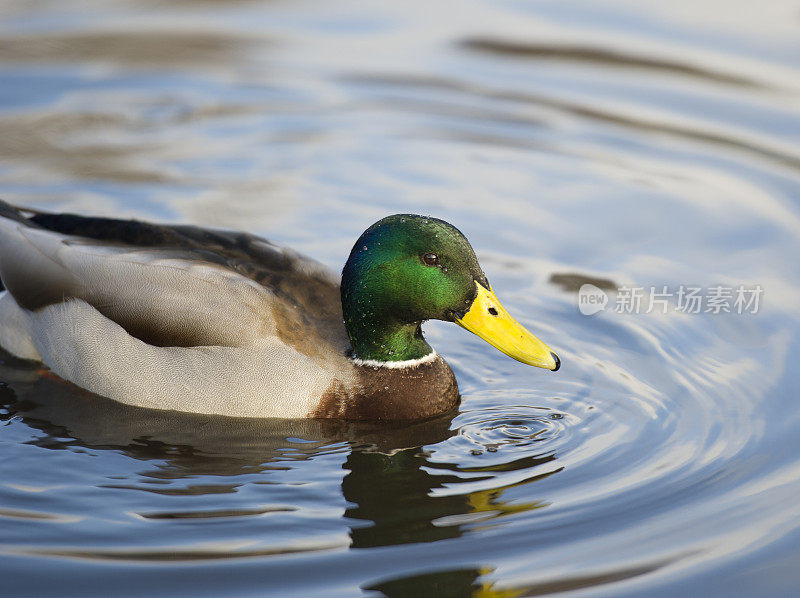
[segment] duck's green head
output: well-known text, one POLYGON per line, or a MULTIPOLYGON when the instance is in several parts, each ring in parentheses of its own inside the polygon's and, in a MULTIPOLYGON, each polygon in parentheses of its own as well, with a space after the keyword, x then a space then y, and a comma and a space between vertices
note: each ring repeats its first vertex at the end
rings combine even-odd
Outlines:
POLYGON ((401 214, 383 218, 365 231, 355 244, 343 269, 341 291, 344 319, 355 357, 361 360, 392 362, 418 359, 433 352, 421 333, 421 322, 430 319, 452 321, 471 331, 511 357, 528 364, 556 371, 560 364, 558 358, 547 346, 513 319, 498 301, 468 241, 458 229, 443 220, 409 214, 401 214))

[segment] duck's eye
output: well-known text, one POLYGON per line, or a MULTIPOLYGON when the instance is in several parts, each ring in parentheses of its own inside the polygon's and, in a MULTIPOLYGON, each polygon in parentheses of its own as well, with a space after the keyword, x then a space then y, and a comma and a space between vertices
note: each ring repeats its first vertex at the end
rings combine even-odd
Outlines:
POLYGON ((438 266, 440 262, 437 254, 429 252, 422 255, 421 257, 423 262, 428 266, 438 266))

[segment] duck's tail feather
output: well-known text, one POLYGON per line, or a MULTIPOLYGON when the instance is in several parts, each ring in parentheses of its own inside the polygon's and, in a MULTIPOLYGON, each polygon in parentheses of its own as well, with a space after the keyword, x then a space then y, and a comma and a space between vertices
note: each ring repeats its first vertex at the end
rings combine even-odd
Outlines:
POLYGON ((25 216, 25 213, 31 214, 35 216, 47 214, 44 212, 30 208, 18 207, 0 199, 0 217, 15 221, 32 227, 39 228, 35 221, 30 218, 25 216))
MULTIPOLYGON (((11 221, 19 223, 32 228, 43 228, 30 218, 25 216, 25 212, 35 216, 47 213, 34 209, 19 207, 9 203, 0 198, 0 218, 4 218, 11 221)), ((6 287, 0 279, 0 291, 5 291, 6 287)))

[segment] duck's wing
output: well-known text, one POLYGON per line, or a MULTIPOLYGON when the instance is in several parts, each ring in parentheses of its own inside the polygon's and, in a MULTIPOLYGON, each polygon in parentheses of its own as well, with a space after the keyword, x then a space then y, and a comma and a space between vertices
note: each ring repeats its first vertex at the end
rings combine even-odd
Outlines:
POLYGON ((57 214, 36 212, 24 222, 69 236, 78 236, 111 246, 122 245, 132 247, 180 251, 199 261, 206 261, 227 267, 280 294, 292 297, 298 292, 295 287, 300 286, 306 288, 319 286, 319 290, 338 294, 339 284, 333 273, 319 262, 257 236, 244 232, 209 229, 195 226, 158 224, 146 222, 81 216, 72 214, 57 214))
POLYGON ((320 344, 343 351, 348 343, 342 327, 338 285, 330 273, 317 263, 252 235, 184 226, 169 226, 140 222, 37 212, 28 217, 12 206, 0 202, 0 279, 19 305, 30 312, 73 298, 81 299, 139 339, 157 346, 238 346, 254 338, 273 335, 307 353, 320 350, 320 344))

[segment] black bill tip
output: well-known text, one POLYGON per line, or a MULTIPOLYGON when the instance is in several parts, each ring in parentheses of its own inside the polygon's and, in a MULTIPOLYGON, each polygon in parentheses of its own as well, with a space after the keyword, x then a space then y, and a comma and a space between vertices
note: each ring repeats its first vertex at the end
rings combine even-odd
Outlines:
POLYGON ((552 356, 555 362, 555 367, 552 371, 557 371, 559 370, 561 366, 561 362, 558 356, 553 352, 551 352, 551 356, 552 356))

